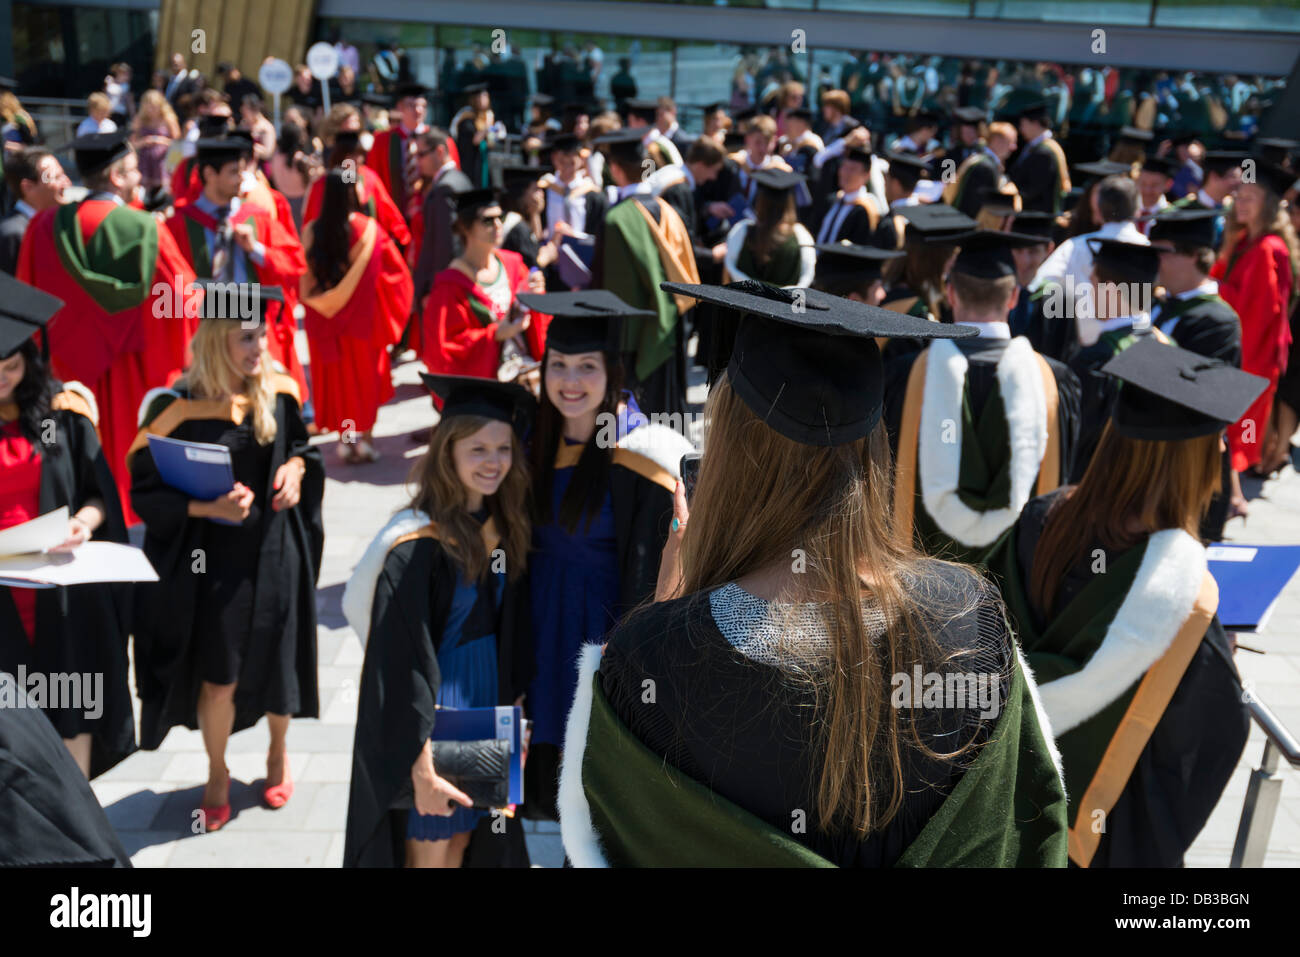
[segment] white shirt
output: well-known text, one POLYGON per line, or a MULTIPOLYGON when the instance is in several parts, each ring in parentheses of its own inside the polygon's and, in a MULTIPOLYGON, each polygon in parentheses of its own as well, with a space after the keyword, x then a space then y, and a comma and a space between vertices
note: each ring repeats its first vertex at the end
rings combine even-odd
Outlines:
MULTIPOLYGON (((1182 301, 1202 295, 1217 295, 1219 286, 1216 280, 1206 278, 1197 286, 1193 288, 1172 296, 1174 300, 1182 301)), ((1161 331, 1166 334, 1171 334, 1182 316, 1176 316, 1164 323, 1160 323, 1159 315, 1161 311, 1161 307, 1158 303, 1154 308, 1151 319, 1153 323, 1158 323, 1161 331)))
POLYGON ((14 205, 14 210, 20 213, 29 219, 34 218, 38 211, 24 200, 17 200, 14 205))
POLYGON ((1221 209, 1223 204, 1213 199, 1203 188, 1198 190, 1197 197, 1198 202, 1210 209, 1221 209))
POLYGON ((1143 315, 1130 316, 1118 317, 1102 321, 1092 320, 1098 328, 1098 335, 1111 331, 1124 328, 1131 325, 1135 333, 1145 333, 1151 324, 1149 316, 1143 315))
POLYGON ((1149 245, 1149 241, 1132 221, 1105 223, 1096 231, 1067 239, 1053 251, 1040 267, 1029 287, 1032 292, 1049 282, 1065 284, 1068 277, 1073 277, 1074 288, 1090 281, 1094 255, 1086 240, 1092 238, 1106 238, 1139 245, 1149 245))
POLYGON ((851 193, 842 197, 828 212, 823 221, 817 237, 817 243, 832 243, 836 241, 839 231, 850 212, 860 200, 869 195, 868 189, 864 186, 851 193))
POLYGON ((968 326, 977 330, 980 338, 984 338, 1010 340, 1012 338, 1009 324, 1004 321, 989 321, 985 322, 965 321, 956 321, 956 325, 968 326))
POLYGON ((100 121, 96 122, 93 118, 88 116, 81 121, 76 130, 76 137, 99 133, 111 133, 117 130, 116 123, 111 119, 107 117, 100 121))
POLYGON ((546 189, 544 193, 546 201, 546 227, 548 235, 554 235, 555 225, 563 219, 567 220, 577 236, 585 238, 588 234, 585 230, 586 203, 585 194, 573 195, 574 188, 586 182, 586 178, 579 169, 572 182, 566 183, 556 178, 555 182, 568 192, 562 197, 551 189, 546 189))
MULTIPOLYGON (((1142 206, 1139 211, 1139 218, 1152 215, 1166 208, 1170 205, 1165 196, 1161 195, 1158 199, 1157 203, 1152 206, 1142 206)), ((1136 224, 1138 228, 1143 234, 1148 236, 1154 221, 1150 220, 1136 224)))
POLYGON ((632 196, 637 195, 649 194, 652 192, 650 184, 644 181, 638 181, 621 187, 617 187, 615 191, 615 203, 619 202, 632 196))

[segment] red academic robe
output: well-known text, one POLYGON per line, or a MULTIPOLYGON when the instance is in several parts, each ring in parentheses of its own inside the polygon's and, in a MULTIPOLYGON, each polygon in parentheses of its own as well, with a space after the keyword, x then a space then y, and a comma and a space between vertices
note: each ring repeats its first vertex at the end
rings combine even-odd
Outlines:
MULTIPOLYGON (((496 378, 502 344, 495 339, 497 324, 510 318, 509 314, 498 309, 480 287, 459 270, 449 267, 434 278, 423 317, 423 348, 421 357, 430 373, 496 378)), ((527 291, 528 267, 517 253, 500 249, 494 253, 505 269, 512 296, 527 291)), ((541 359, 545 346, 545 336, 550 317, 534 313, 524 336, 533 359, 541 359)))
MULTIPOLYGON (((299 278, 307 270, 301 243, 263 207, 242 201, 239 208, 231 217, 232 224, 252 223, 258 239, 266 248, 265 260, 259 267, 250 256, 246 257, 250 273, 249 280, 265 285, 282 287, 285 294, 284 306, 273 302, 267 309, 268 349, 271 355, 297 383, 304 400, 307 395, 306 376, 296 351, 295 338, 297 323, 293 314, 299 278)), ((191 264, 199 278, 211 278, 211 253, 208 249, 204 229, 216 229, 216 221, 190 201, 177 201, 173 215, 166 223, 182 253, 191 264)))
POLYGON ((171 235, 151 215, 120 206, 109 200, 89 199, 75 206, 63 206, 42 211, 31 221, 20 251, 16 277, 61 299, 65 303, 47 325, 54 376, 67 381, 79 381, 91 388, 100 409, 100 437, 130 525, 139 521, 129 505, 130 478, 125 465, 125 455, 138 429, 137 418, 147 390, 172 384, 188 364, 188 346, 199 319, 185 315, 185 292, 196 276, 171 235))
MULTIPOLYGON (((341 281, 329 291, 314 291, 315 277, 308 271, 301 279, 300 293, 306 311, 305 320, 315 394, 316 423, 322 430, 368 432, 373 428, 379 407, 394 397, 388 349, 399 340, 412 306, 413 280, 395 244, 375 220, 359 212, 349 218, 350 242, 348 270, 341 281)), ((304 238, 310 250, 311 225, 304 225, 304 238)))
POLYGON ((1210 272, 1220 283, 1219 294, 1240 316, 1242 337, 1242 370, 1269 378, 1269 386, 1228 433, 1234 471, 1241 471, 1258 463, 1278 381, 1286 366, 1291 340, 1288 312, 1294 279, 1285 242, 1278 236, 1270 234, 1251 242, 1243 238, 1230 265, 1221 259, 1210 272))
MULTIPOLYGON (((359 206, 362 212, 378 221, 398 245, 405 247, 411 243, 411 234, 406 222, 378 173, 363 164, 359 169, 360 175, 357 185, 359 206)), ((319 217, 323 199, 324 177, 313 182, 308 192, 303 214, 303 226, 319 217)))
MULTIPOLYGON (((411 218, 412 213, 407 203, 413 197, 408 197, 405 182, 405 162, 409 141, 408 137, 399 125, 374 134, 372 146, 367 155, 365 164, 376 173, 387 191, 401 210, 407 214, 406 218, 411 218)), ((454 140, 449 137, 447 143, 449 156, 460 168, 460 163, 454 140)))

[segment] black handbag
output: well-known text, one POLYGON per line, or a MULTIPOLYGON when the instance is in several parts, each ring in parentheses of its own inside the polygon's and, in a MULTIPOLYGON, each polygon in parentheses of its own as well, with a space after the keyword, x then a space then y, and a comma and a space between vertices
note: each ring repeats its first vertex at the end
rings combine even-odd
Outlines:
POLYGON ((432 740, 434 769, 437 775, 447 780, 469 797, 475 809, 505 808, 509 802, 510 741, 503 739, 468 740, 432 740))

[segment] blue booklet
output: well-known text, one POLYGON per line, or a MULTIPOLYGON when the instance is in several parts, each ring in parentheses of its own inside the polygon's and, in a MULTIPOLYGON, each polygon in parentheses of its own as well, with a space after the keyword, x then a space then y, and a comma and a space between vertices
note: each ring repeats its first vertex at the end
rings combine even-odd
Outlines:
POLYGON ((591 268, 594 260, 595 246, 595 237, 583 237, 565 236, 561 238, 556 265, 561 280, 571 289, 586 289, 592 281, 591 268))
POLYGON ((207 502, 227 495, 235 486, 230 451, 225 445, 191 442, 160 436, 148 435, 150 450, 160 477, 164 483, 194 499, 207 502))
POLYGON ((509 740, 511 753, 510 762, 509 801, 513 805, 523 804, 522 758, 523 754, 523 721, 521 708, 512 705, 463 709, 438 708, 431 738, 435 740, 473 741, 492 739, 509 740))
POLYGON ((1208 566, 1219 587, 1220 595, 1218 617, 1226 630, 1243 632, 1256 632, 1264 628, 1279 597, 1300 567, 1300 546, 1259 546, 1231 544, 1214 544, 1207 549, 1208 566))

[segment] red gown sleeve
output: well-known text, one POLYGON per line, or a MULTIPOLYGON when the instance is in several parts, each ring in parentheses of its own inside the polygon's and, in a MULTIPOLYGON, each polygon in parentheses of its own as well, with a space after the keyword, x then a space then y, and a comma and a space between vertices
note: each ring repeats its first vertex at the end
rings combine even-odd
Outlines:
POLYGON ((499 345, 495 339, 496 322, 483 326, 474 317, 462 290, 447 282, 440 283, 435 280, 423 317, 425 353, 423 359, 430 372, 485 377, 495 377, 500 355, 499 345))
POLYGON ((382 131, 374 136, 371 150, 367 153, 364 165, 374 172, 391 196, 391 172, 389 165, 390 137, 397 134, 391 131, 382 131))
POLYGON ((303 209, 303 225, 312 222, 319 216, 322 203, 324 177, 314 181, 309 188, 303 209))
POLYGON ((380 268, 377 292, 382 310, 382 319, 373 326, 374 343, 377 347, 386 349, 399 341, 411 312, 413 300, 413 282, 411 274, 396 245, 381 229, 378 235, 378 247, 373 254, 380 256, 380 268))
POLYGON ((411 234, 402 214, 394 202, 388 189, 372 170, 366 178, 366 186, 375 200, 376 216, 379 223, 392 237, 398 244, 404 247, 411 243, 411 234))

